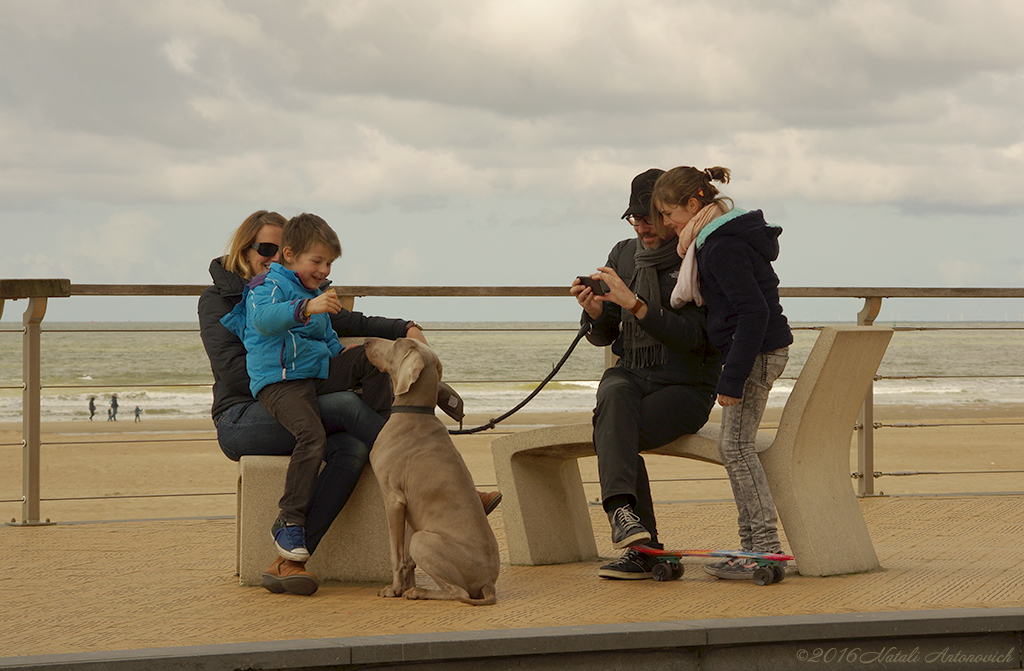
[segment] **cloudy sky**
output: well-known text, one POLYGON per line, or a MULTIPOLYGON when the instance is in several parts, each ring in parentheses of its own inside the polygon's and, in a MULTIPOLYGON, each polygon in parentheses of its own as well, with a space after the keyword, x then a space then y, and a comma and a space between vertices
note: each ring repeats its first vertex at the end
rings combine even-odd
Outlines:
MULTIPOLYGON (((632 233, 621 217, 632 176, 651 167, 726 165, 735 179, 723 192, 784 228, 778 271, 784 286, 1020 287, 1024 280, 1024 4, 1017 0, 855 0, 716 0, 712 2, 644 0, 97 0, 0 0, 0 225, 6 241, 0 278, 65 277, 76 283, 209 283, 208 265, 243 218, 256 209, 318 213, 337 229, 345 251, 331 278, 341 285, 564 285, 603 262, 612 244, 632 233)), ((368 300, 359 305, 368 312, 423 319, 576 319, 578 306, 568 298, 527 301, 368 300)), ((194 299, 115 300, 72 298, 51 301, 47 319, 194 319, 194 299)), ((1024 300, 887 302, 880 319, 1024 319, 1024 300)), ((803 299, 785 304, 794 319, 851 319, 858 302, 803 299)), ((7 303, 3 321, 20 320, 25 302, 7 303)))

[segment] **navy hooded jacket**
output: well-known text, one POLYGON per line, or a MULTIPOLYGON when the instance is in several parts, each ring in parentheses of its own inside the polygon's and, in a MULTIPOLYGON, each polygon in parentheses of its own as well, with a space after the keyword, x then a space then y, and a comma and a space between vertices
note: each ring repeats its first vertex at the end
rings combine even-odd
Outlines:
POLYGON ((697 261, 701 293, 708 307, 707 328, 709 341, 723 353, 723 367, 717 388, 719 395, 742 398, 744 384, 752 369, 758 354, 789 346, 794 340, 781 306, 778 291, 779 279, 770 264, 778 257, 780 228, 766 223, 760 210, 750 211, 735 209, 706 225, 697 237, 697 261))

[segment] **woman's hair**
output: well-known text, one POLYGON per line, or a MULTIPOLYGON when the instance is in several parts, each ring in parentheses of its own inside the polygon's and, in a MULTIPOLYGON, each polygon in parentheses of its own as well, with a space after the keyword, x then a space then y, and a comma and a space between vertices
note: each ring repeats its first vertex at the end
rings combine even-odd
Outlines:
POLYGON ((315 244, 320 244, 333 252, 336 258, 341 256, 342 250, 338 236, 328 224, 319 216, 307 213, 303 213, 296 216, 287 222, 282 233, 282 248, 289 247, 295 256, 310 251, 315 244))
POLYGON ((718 166, 701 170, 687 166, 680 166, 667 171, 658 178, 653 189, 651 199, 651 222, 657 225, 663 224, 659 205, 672 207, 688 203, 691 198, 696 198, 702 207, 714 202, 728 201, 732 205, 732 199, 725 197, 719 197, 719 190, 711 182, 729 183, 731 174, 729 169, 718 166))
POLYGON ((287 221, 281 214, 264 210, 260 210, 248 216, 235 232, 230 241, 228 252, 222 259, 222 265, 225 269, 242 277, 247 280, 252 278, 252 271, 246 259, 246 254, 254 242, 260 230, 267 225, 275 226, 283 229, 287 221))

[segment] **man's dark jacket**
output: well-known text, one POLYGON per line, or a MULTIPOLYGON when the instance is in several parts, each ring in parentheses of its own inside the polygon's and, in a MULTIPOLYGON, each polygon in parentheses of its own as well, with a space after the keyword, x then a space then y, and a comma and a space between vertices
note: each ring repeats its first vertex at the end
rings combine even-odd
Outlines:
MULTIPOLYGON (((647 315, 639 322, 642 328, 654 338, 667 346, 668 358, 666 363, 636 371, 653 382, 668 385, 684 385, 704 387, 709 394, 713 393, 719 376, 720 358, 718 351, 708 342, 706 331, 706 309, 689 303, 678 309, 670 307, 670 296, 678 275, 680 261, 677 256, 657 268, 660 291, 661 306, 656 308, 651 305, 650 297, 640 296, 648 305, 647 315)), ((584 310, 581 323, 589 321, 594 325, 587 338, 593 345, 604 346, 611 344, 613 353, 621 357, 623 350, 620 322, 623 308, 612 302, 606 302, 601 317, 593 321, 584 310)), ((634 255, 640 242, 638 238, 619 241, 611 251, 607 263, 627 285, 634 272, 634 255)))

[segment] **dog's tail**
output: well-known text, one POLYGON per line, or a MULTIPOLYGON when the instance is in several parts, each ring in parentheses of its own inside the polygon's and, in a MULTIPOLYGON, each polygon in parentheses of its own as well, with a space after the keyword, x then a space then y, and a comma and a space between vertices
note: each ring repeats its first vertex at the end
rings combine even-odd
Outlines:
POLYGON ((455 596, 458 600, 464 603, 475 606, 488 605, 494 605, 496 602, 496 594, 494 584, 492 583, 484 586, 481 590, 481 597, 479 598, 464 597, 460 595, 455 596))

